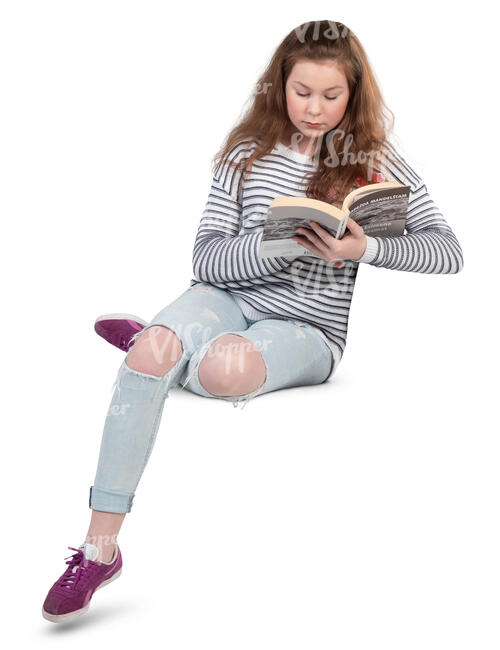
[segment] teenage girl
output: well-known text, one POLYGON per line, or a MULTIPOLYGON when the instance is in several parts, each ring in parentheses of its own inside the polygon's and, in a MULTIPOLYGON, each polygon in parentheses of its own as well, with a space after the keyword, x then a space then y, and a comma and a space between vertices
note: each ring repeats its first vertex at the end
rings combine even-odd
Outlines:
POLYGON ((188 289, 159 312, 149 323, 125 314, 98 318, 96 330, 127 353, 119 370, 104 427, 96 475, 90 493, 91 520, 85 540, 66 563, 68 567, 51 588, 42 607, 44 618, 58 623, 86 613, 94 591, 120 576, 123 558, 116 539, 126 513, 130 512, 136 489, 151 453, 169 388, 178 384, 199 395, 245 404, 253 397, 286 387, 325 383, 337 368, 345 348, 349 310, 359 264, 426 273, 458 273, 463 267, 463 255, 456 237, 434 203, 421 177, 412 169, 389 140, 382 97, 365 52, 356 36, 342 22, 322 21, 300 25, 285 37, 259 80, 249 112, 229 134, 218 156, 208 201, 199 226, 193 250, 193 278, 188 289), (294 255, 260 258, 258 252, 269 204, 277 195, 306 196, 339 205, 355 187, 384 180, 397 181, 410 187, 405 235, 394 237, 368 237, 361 226, 349 218, 345 235, 340 241, 316 223, 297 218, 294 255))

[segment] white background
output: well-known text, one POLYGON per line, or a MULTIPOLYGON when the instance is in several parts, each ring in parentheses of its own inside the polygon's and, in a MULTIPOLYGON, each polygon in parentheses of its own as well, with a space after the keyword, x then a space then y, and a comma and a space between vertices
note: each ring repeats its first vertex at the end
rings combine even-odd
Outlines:
POLYGON ((486 3, 456 4, 384 2, 190 3, 85 1, 3 2, 0 16, 2 284, 3 434, 2 637, 11 632, 9 647, 123 647, 147 642, 170 648, 395 650, 498 649, 499 566, 497 377, 498 209, 491 206, 498 175, 498 105, 490 87, 496 83, 497 37, 486 3), (465 269, 457 275, 426 275, 361 265, 353 298, 346 351, 336 374, 327 384, 279 391, 253 399, 243 410, 175 388, 169 394, 155 447, 119 536, 124 563, 121 579, 95 594, 88 614, 65 628, 45 621, 40 612, 46 593, 65 567, 64 560, 83 540, 89 524, 88 491, 93 482, 104 421, 122 354, 93 333, 94 318, 106 312, 130 312, 149 320, 190 285, 192 245, 211 184, 211 160, 251 96, 256 81, 284 36, 304 21, 341 20, 362 40, 388 107, 396 114, 395 135, 463 247, 465 269))

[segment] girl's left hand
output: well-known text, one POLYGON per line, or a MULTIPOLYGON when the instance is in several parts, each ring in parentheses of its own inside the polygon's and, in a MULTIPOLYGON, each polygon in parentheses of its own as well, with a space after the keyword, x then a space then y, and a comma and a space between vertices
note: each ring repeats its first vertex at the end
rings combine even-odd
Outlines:
POLYGON ((333 262, 335 266, 340 267, 344 264, 338 260, 351 260, 356 261, 360 259, 366 250, 366 236, 362 227, 349 217, 347 223, 347 228, 350 232, 341 239, 337 239, 321 226, 312 221, 309 224, 313 230, 313 232, 305 228, 298 228, 295 230, 303 236, 294 236, 292 239, 309 250, 322 259, 327 262, 333 262))

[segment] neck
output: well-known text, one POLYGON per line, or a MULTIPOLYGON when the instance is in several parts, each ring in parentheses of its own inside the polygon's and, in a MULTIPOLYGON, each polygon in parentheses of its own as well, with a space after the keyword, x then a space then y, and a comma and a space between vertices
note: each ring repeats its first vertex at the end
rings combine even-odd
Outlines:
POLYGON ((299 153, 313 158, 321 146, 321 142, 322 138, 310 138, 297 131, 292 131, 294 132, 287 131, 283 139, 283 144, 288 147, 299 153))

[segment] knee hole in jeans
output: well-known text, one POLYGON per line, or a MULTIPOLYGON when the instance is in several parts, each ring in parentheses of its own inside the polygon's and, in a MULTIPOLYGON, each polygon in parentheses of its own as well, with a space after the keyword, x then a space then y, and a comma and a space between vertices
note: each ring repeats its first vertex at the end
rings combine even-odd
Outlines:
POLYGON ((262 355, 250 340, 242 336, 234 334, 226 334, 219 337, 212 343, 203 357, 198 367, 198 377, 203 388, 213 395, 218 397, 241 396, 253 392, 262 386, 266 380, 267 374, 266 366, 262 355))
POLYGON ((173 330, 163 325, 152 325, 145 328, 137 338, 135 343, 128 353, 125 360, 128 367, 136 371, 162 377, 181 359, 183 352, 183 344, 173 330))

